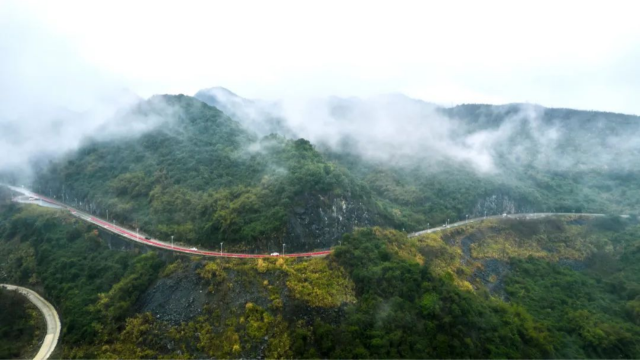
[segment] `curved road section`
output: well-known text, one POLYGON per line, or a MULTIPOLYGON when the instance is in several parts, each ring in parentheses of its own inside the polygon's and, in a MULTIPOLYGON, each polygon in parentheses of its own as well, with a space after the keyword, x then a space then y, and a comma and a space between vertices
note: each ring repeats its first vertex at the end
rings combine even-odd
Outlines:
MULTIPOLYGON (((179 246, 175 246, 172 244, 140 235, 136 232, 108 222, 104 220, 82 212, 74 208, 28 190, 4 184, 1 184, 16 192, 22 193, 26 198, 18 202, 30 203, 34 203, 44 206, 53 206, 69 210, 72 215, 133 241, 155 247, 188 254, 218 257, 249 258, 264 258, 277 256, 292 257, 306 257, 325 256, 331 253, 331 250, 302 253, 295 253, 283 255, 249 254, 230 253, 207 251, 179 246)), ((408 234, 408 237, 413 237, 421 235, 440 231, 487 219, 534 219, 552 216, 575 215, 595 217, 600 216, 605 216, 605 214, 591 213, 528 213, 524 214, 507 214, 475 218, 412 233, 408 234)))
POLYGON ((53 352, 59 340, 61 329, 61 323, 57 312, 51 304, 34 291, 23 287, 5 284, 0 284, 0 287, 3 287, 9 290, 16 291, 25 296, 41 311, 45 318, 47 326, 47 330, 46 335, 40 349, 34 358, 34 360, 47 360, 53 352))
POLYGON ((413 237, 425 234, 441 231, 447 229, 456 227, 475 222, 478 222, 487 219, 520 219, 525 220, 530 219, 534 219, 552 216, 574 215, 595 217, 604 216, 606 214, 592 213, 527 213, 525 214, 507 214, 484 217, 470 219, 428 229, 408 234, 408 237, 413 237))
POLYGON ((217 257, 246 258, 291 257, 312 257, 325 256, 331 253, 331 250, 301 253, 281 254, 274 255, 260 254, 250 254, 219 252, 202 250, 193 247, 185 247, 165 242, 142 235, 135 231, 114 224, 89 214, 80 211, 72 207, 23 188, 16 187, 4 184, 0 184, 5 186, 14 191, 25 195, 20 199, 14 199, 14 201, 25 203, 30 203, 45 206, 61 208, 70 211, 71 214, 77 217, 118 235, 122 236, 129 240, 158 248, 194 255, 217 257))

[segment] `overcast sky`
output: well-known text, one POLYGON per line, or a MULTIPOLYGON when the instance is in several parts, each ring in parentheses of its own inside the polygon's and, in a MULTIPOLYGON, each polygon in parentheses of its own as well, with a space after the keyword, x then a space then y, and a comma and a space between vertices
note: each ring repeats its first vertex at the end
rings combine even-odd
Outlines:
POLYGON ((128 89, 144 97, 159 93, 193 93, 202 88, 222 85, 243 96, 268 99, 332 95, 359 96, 395 92, 442 104, 529 102, 548 106, 611 111, 640 114, 640 21, 636 20, 639 8, 632 2, 538 1, 403 2, 345 1, 224 1, 216 2, 170 1, 80 1, 14 2, 0 0, 0 106, 9 109, 40 104, 81 107, 99 98, 112 96, 114 90, 128 89))

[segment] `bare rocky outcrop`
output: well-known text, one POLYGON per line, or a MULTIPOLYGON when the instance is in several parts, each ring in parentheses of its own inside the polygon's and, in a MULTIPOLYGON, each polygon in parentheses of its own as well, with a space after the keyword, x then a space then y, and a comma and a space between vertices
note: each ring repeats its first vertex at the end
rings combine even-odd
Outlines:
POLYGON ((472 211, 472 218, 478 217, 504 214, 527 213, 532 213, 536 212, 534 208, 530 203, 516 199, 506 194, 495 194, 479 199, 478 199, 472 211))
POLYGON ((292 251, 303 251, 327 248, 334 245, 343 234, 350 232, 357 227, 373 226, 373 214, 364 201, 353 199, 348 196, 337 196, 307 195, 300 199, 301 205, 294 207, 289 216, 285 243, 290 244, 292 251))

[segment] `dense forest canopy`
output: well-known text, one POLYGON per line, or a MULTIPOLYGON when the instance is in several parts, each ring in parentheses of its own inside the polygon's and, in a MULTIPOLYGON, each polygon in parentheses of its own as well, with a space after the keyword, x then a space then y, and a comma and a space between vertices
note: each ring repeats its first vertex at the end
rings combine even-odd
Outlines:
POLYGON ((27 358, 36 354, 38 342, 43 333, 44 321, 41 314, 37 308, 27 300, 25 296, 13 291, 0 288, 0 323, 0 358, 6 359, 15 358, 27 358))
POLYGON ((640 290, 638 249, 640 230, 637 220, 616 217, 596 218, 573 216, 533 220, 493 220, 410 239, 402 232, 377 227, 357 230, 344 236, 333 254, 325 258, 296 260, 279 258, 254 260, 232 259, 215 260, 151 252, 100 231, 63 212, 28 206, 3 205, 0 210, 0 280, 36 288, 56 305, 63 321, 61 356, 67 358, 232 358, 243 357, 296 358, 460 358, 464 357, 555 358, 634 358, 640 356, 640 325, 638 321, 640 290))

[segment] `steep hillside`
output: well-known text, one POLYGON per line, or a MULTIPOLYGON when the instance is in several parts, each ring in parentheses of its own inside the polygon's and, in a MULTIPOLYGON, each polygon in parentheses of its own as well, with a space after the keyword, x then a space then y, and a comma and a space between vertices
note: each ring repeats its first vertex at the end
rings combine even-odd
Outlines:
POLYGON ((505 169, 528 168, 542 171, 580 173, 592 172, 617 174, 631 172, 636 173, 640 165, 640 145, 635 136, 640 130, 640 117, 636 116, 612 113, 549 108, 525 104, 511 104, 502 106, 480 105, 463 105, 439 111, 452 119, 460 121, 467 126, 465 130, 469 133, 483 132, 488 135, 496 135, 505 137, 496 143, 492 150, 496 155, 499 165, 505 169))
POLYGON ((97 137, 66 158, 43 167, 35 183, 35 189, 104 217, 109 213, 112 219, 164 239, 174 236, 177 241, 214 249, 224 242, 228 250, 268 252, 280 251, 284 242, 291 251, 320 249, 335 245, 341 235, 361 226, 388 226, 409 232, 468 217, 523 212, 583 212, 636 214, 640 208, 640 160, 640 146, 634 136, 640 128, 637 116, 547 108, 523 104, 499 106, 465 105, 447 109, 400 95, 387 95, 364 100, 333 98, 313 105, 304 115, 304 121, 287 119, 277 105, 244 99, 220 87, 200 91, 196 96, 214 107, 188 96, 157 96, 114 118, 113 124, 144 124, 139 132, 123 136, 97 137), (291 136, 308 136, 314 143, 291 136), (259 137, 272 131, 280 133, 259 137))
POLYGON ((278 258, 261 260, 233 259, 212 260, 151 252, 88 226, 61 211, 9 205, 0 209, 0 282, 12 282, 37 288, 58 307, 64 325, 60 352, 64 358, 319 358, 491 358, 637 358, 640 354, 638 252, 640 229, 635 219, 570 217, 522 221, 491 221, 410 239, 400 232, 378 228, 361 229, 344 236, 333 254, 325 258, 298 260, 278 258))
MULTIPOLYGON (((357 142, 370 138, 348 133, 356 139, 344 142, 340 147, 328 146, 322 148, 331 158, 349 168, 355 176, 368 183, 375 196, 388 200, 398 207, 401 222, 411 229, 426 223, 441 224, 448 218, 463 219, 468 215, 474 217, 490 214, 521 212, 594 212, 624 214, 637 214, 640 208, 640 183, 632 179, 640 178, 640 144, 635 137, 640 131, 640 117, 608 113, 546 108, 526 104, 496 105, 463 105, 451 108, 439 108, 433 111, 433 105, 404 100, 401 112, 396 104, 386 109, 389 122, 397 113, 398 129, 405 125, 427 133, 431 131, 445 138, 437 140, 427 135, 419 135, 427 144, 412 140, 412 135, 394 142, 392 134, 381 142, 395 145, 383 159, 371 158, 371 152, 360 149, 357 142), (398 149, 408 153, 396 159, 398 149), (482 172, 482 166, 489 166, 493 168, 482 172)), ((348 111, 343 109, 341 113, 358 113, 358 107, 369 106, 347 101, 348 111)), ((348 116, 341 115, 342 120, 359 122, 348 116)))
MULTIPOLYGON (((446 108, 398 94, 388 94, 364 99, 331 97, 302 104, 285 102, 269 108, 269 115, 262 118, 265 123, 277 114, 281 119, 277 131, 283 134, 291 133, 311 141, 323 155, 347 168, 353 176, 367 184, 381 205, 387 209, 393 226, 398 229, 413 230, 455 219, 508 212, 543 211, 625 213, 637 213, 640 206, 640 183, 632 180, 640 176, 640 145, 635 136, 640 130, 640 117, 613 113, 546 108, 532 104, 484 105, 463 105, 446 108)), ((259 102, 222 94, 218 91, 203 90, 197 94, 201 99, 234 112, 239 120, 243 116, 238 107, 251 112, 252 122, 243 123, 250 129, 263 112, 259 102)))
POLYGON ((366 186, 352 178, 344 168, 326 160, 305 139, 289 140, 275 135, 259 139, 217 109, 188 96, 156 96, 113 121, 139 121, 154 118, 157 127, 136 136, 90 140, 78 151, 44 169, 33 186, 36 190, 104 217, 123 223, 164 239, 174 236, 177 241, 216 249, 221 241, 231 250, 270 252, 280 250, 284 241, 291 251, 327 248, 340 236, 358 226, 364 226, 382 222, 366 186))

